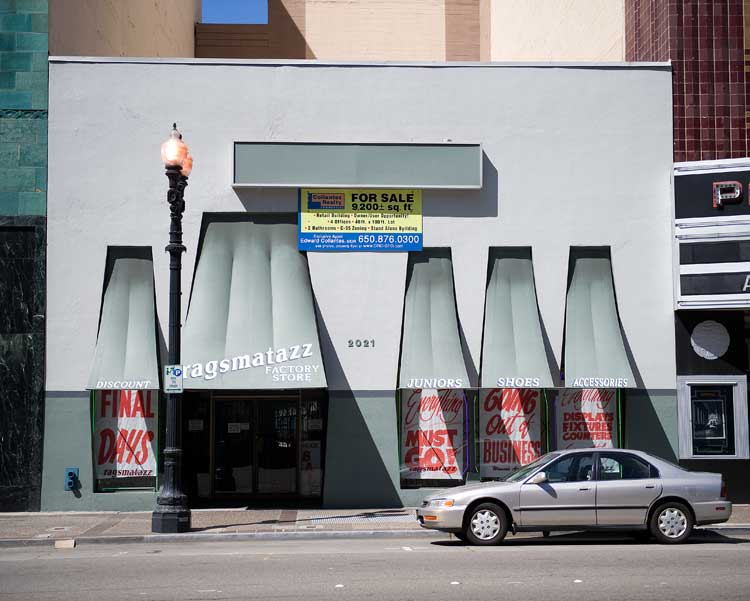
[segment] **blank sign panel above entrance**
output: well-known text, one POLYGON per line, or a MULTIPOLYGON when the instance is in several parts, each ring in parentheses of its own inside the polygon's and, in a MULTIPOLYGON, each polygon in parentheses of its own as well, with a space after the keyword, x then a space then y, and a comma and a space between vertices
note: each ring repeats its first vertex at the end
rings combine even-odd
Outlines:
POLYGON ((410 188, 433 189, 480 189, 482 185, 482 150, 480 144, 380 144, 245 142, 234 142, 234 187, 335 188, 410 188))

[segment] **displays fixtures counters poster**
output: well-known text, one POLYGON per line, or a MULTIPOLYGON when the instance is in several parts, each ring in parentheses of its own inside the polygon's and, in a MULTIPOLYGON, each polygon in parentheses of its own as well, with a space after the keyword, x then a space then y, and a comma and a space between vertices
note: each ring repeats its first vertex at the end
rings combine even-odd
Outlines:
POLYGON ((298 245, 299 251, 421 251, 423 240, 422 217, 422 190, 396 189, 299 189, 298 245))
POLYGON ((617 435, 618 430, 617 417, 617 391, 613 389, 565 389, 560 391, 555 408, 556 434, 556 448, 560 450, 583 448, 613 448, 618 446, 617 435))
POLYGON ((485 389, 481 391, 479 412, 480 476, 484 478, 502 478, 540 457, 542 453, 542 430, 541 426, 542 404, 541 390, 537 389, 503 388, 505 389, 485 389))

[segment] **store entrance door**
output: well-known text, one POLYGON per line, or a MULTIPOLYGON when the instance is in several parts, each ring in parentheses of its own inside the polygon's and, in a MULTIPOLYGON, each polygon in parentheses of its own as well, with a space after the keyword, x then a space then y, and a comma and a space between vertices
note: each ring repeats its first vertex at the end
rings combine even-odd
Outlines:
POLYGON ((186 487, 193 503, 199 505, 235 505, 244 501, 309 499, 321 496, 323 446, 326 402, 324 391, 318 393, 277 396, 253 396, 233 394, 187 393, 184 406, 184 447, 186 487))

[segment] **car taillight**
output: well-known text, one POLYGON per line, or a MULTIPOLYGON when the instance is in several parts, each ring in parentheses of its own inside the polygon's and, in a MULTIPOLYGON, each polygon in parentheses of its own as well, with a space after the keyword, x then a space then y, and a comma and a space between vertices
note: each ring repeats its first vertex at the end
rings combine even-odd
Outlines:
POLYGON ((722 477, 721 488, 720 497, 722 498, 726 498, 727 494, 727 486, 725 481, 722 477))

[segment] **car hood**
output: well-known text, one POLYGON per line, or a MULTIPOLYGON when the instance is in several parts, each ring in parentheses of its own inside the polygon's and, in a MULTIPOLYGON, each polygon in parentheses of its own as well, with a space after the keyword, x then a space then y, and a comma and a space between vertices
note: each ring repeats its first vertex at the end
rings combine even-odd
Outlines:
POLYGON ((499 491, 517 486, 517 483, 500 481, 491 481, 487 482, 478 482, 466 484, 461 486, 442 489, 426 496, 423 500, 428 501, 432 499, 445 498, 449 498, 457 500, 466 497, 473 497, 483 493, 481 491, 499 491))

